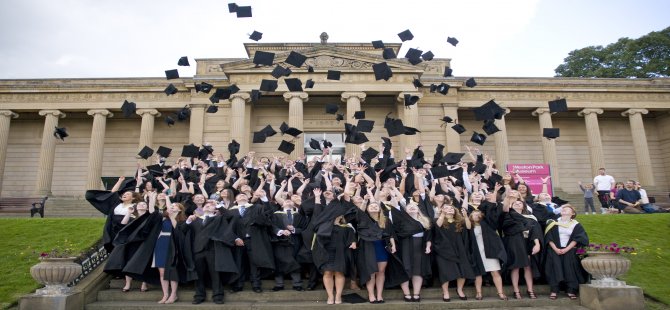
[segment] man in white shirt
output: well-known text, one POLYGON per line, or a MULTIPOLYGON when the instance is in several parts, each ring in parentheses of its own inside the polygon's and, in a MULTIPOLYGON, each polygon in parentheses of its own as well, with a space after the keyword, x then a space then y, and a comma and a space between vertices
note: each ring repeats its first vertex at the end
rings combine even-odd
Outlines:
POLYGON ((598 197, 601 203, 602 211, 606 210, 609 206, 608 207, 608 202, 611 189, 615 187, 615 180, 612 176, 605 174, 605 168, 599 168, 599 175, 595 176, 593 182, 595 189, 598 193, 598 197))

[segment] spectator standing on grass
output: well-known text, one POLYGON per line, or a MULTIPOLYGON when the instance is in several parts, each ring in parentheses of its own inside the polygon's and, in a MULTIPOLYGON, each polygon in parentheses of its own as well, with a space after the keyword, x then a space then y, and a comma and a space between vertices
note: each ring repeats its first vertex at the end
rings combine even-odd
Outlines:
POLYGON ((585 210, 585 214, 589 214, 589 210, 594 214, 596 214, 593 197, 594 195, 594 188, 593 184, 587 184, 583 185, 581 181, 579 181, 578 184, 584 195, 585 210))
POLYGON ((598 193, 599 200, 601 204, 602 210, 606 210, 609 206, 608 205, 608 198, 611 191, 615 185, 615 179, 611 176, 606 174, 605 168, 600 168, 598 175, 594 177, 593 183, 595 187, 595 189, 598 193))

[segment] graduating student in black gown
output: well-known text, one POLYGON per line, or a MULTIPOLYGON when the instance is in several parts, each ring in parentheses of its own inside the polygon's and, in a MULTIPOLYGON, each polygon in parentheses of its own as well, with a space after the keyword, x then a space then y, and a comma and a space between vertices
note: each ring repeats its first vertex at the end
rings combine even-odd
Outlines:
MULTIPOLYGON (((417 203, 411 202, 403 209, 394 207, 390 210, 393 219, 393 223, 398 241, 398 255, 401 259, 406 273, 411 277, 412 293, 410 293, 410 281, 402 282, 401 286, 404 296, 404 301, 409 302, 420 302, 420 296, 423 280, 431 277, 431 261, 430 257, 432 242, 431 220, 422 213, 417 203)), ((396 199, 392 199, 392 203, 397 205, 396 199)))
POLYGON ((533 288, 533 279, 540 277, 539 265, 541 245, 543 240, 540 225, 534 216, 529 213, 526 203, 510 192, 503 203, 503 220, 502 227, 504 236, 503 241, 508 257, 507 268, 510 272, 511 280, 514 291, 514 296, 517 300, 522 298, 519 289, 519 275, 520 269, 524 269, 524 278, 526 282, 528 296, 532 299, 537 298, 533 288))
POLYGON ((303 229, 304 222, 300 213, 294 207, 293 201, 289 200, 284 200, 282 204, 282 210, 274 212, 272 216, 272 243, 275 262, 275 286, 272 291, 284 290, 284 279, 285 275, 291 275, 293 289, 297 291, 302 291, 301 267, 298 261, 298 253, 302 244, 301 234, 303 229))
POLYGON ((546 249, 544 266, 547 279, 551 288, 550 299, 556 299, 560 284, 565 283, 567 287, 567 294, 570 299, 577 299, 577 293, 579 289, 579 284, 586 282, 585 272, 582 267, 576 252, 577 247, 587 246, 589 242, 588 236, 581 224, 574 220, 577 214, 575 208, 568 204, 561 206, 561 216, 557 221, 550 220, 545 231, 545 245, 546 249))

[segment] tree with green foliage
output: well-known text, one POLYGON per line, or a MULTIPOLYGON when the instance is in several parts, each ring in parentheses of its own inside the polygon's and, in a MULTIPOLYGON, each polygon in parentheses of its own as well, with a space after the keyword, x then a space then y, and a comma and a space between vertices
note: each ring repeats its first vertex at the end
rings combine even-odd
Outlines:
POLYGON ((609 78, 647 78, 670 77, 670 26, 662 31, 652 32, 637 39, 621 38, 616 42, 605 46, 591 46, 571 51, 562 64, 557 67, 555 71, 557 77, 586 77, 609 78))

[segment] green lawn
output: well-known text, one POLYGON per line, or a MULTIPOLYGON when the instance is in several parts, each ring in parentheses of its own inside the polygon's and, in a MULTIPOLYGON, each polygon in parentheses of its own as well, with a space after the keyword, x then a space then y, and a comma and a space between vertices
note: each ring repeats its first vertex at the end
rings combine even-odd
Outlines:
POLYGON ((87 219, 52 219, 30 218, 0 218, 0 224, 2 235, 0 239, 0 273, 2 277, 0 288, 0 308, 4 309, 16 303, 21 295, 31 292, 41 286, 31 278, 29 268, 39 262, 39 253, 49 251, 56 247, 63 249, 68 249, 77 254, 85 251, 101 238, 105 218, 87 219))
POLYGON ((615 242, 622 246, 631 246, 637 249, 637 255, 627 255, 632 261, 631 270, 622 278, 627 284, 642 287, 645 293, 670 306, 670 282, 667 277, 670 273, 670 214, 655 214, 629 215, 623 214, 621 215, 579 215, 577 220, 584 225, 591 243, 600 243, 607 244, 615 242))

